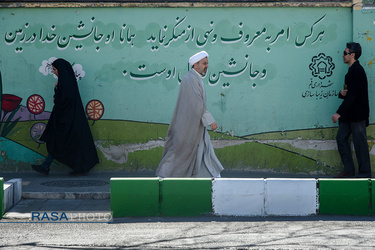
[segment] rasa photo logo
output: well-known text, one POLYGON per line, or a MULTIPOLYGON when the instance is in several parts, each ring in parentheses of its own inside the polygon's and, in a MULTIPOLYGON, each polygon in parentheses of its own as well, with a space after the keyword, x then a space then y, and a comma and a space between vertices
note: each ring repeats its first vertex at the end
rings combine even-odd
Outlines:
POLYGON ((104 211, 106 212, 89 211, 75 212, 53 211, 32 211, 31 214, 30 222, 49 223, 109 223, 113 221, 113 217, 112 212, 104 211))

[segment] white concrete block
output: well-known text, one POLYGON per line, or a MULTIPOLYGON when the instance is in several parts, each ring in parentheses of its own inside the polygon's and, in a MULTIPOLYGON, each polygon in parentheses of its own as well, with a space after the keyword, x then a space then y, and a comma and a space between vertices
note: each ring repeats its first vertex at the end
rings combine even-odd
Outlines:
POLYGON ((22 196, 22 179, 18 178, 16 178, 5 182, 13 185, 13 206, 15 205, 21 200, 22 196))
POLYGON ((264 216, 264 196, 265 184, 264 179, 254 179, 218 178, 213 181, 212 192, 212 202, 214 214, 219 215, 244 216, 264 216))
POLYGON ((265 211, 266 215, 295 216, 302 216, 316 214, 316 199, 317 195, 316 186, 316 179, 266 179, 265 188, 265 211))
POLYGON ((4 183, 4 206, 5 212, 6 212, 13 207, 13 184, 9 183, 5 182, 7 183, 4 183))

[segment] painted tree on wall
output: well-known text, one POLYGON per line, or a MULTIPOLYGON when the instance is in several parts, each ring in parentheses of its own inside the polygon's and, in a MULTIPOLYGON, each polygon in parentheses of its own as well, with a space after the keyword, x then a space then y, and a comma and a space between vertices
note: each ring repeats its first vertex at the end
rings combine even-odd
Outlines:
POLYGON ((19 97, 11 94, 3 94, 2 91, 2 87, 1 72, 0 75, 0 79, 1 107, 0 105, 3 115, 1 118, 0 131, 0 136, 5 137, 9 134, 9 133, 15 126, 20 119, 22 117, 16 118, 13 122, 11 121, 14 117, 17 112, 20 108, 20 104, 22 100, 23 99, 19 97))

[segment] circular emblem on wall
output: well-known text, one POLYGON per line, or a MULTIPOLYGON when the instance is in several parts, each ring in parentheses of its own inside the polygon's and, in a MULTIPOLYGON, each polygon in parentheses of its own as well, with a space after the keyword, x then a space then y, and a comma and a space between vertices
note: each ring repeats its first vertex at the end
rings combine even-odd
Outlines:
POLYGON ((315 77, 319 77, 320 79, 324 79, 331 76, 335 67, 335 65, 332 61, 332 57, 328 56, 327 57, 324 53, 320 53, 318 56, 314 56, 312 59, 312 63, 309 65, 309 69, 312 71, 312 75, 315 77))
POLYGON ((43 98, 39 95, 35 94, 29 97, 27 101, 27 107, 30 113, 34 114, 35 115, 39 114, 43 112, 45 107, 45 102, 43 98))
POLYGON ((98 120, 103 116, 104 112, 104 107, 102 103, 98 100, 92 100, 88 102, 86 106, 86 113, 89 119, 93 120, 94 122, 98 120))
POLYGON ((39 139, 42 135, 46 127, 46 124, 44 123, 37 123, 33 125, 30 131, 30 134, 33 140, 38 143, 40 144, 45 143, 39 139))

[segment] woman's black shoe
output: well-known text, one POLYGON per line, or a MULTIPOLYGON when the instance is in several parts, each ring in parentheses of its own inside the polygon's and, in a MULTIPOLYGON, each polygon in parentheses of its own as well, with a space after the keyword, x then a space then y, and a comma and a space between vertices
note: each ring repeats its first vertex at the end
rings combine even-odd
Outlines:
POLYGON ((33 165, 31 166, 33 170, 44 175, 48 176, 49 174, 50 169, 48 168, 44 168, 43 166, 39 165, 33 165))

